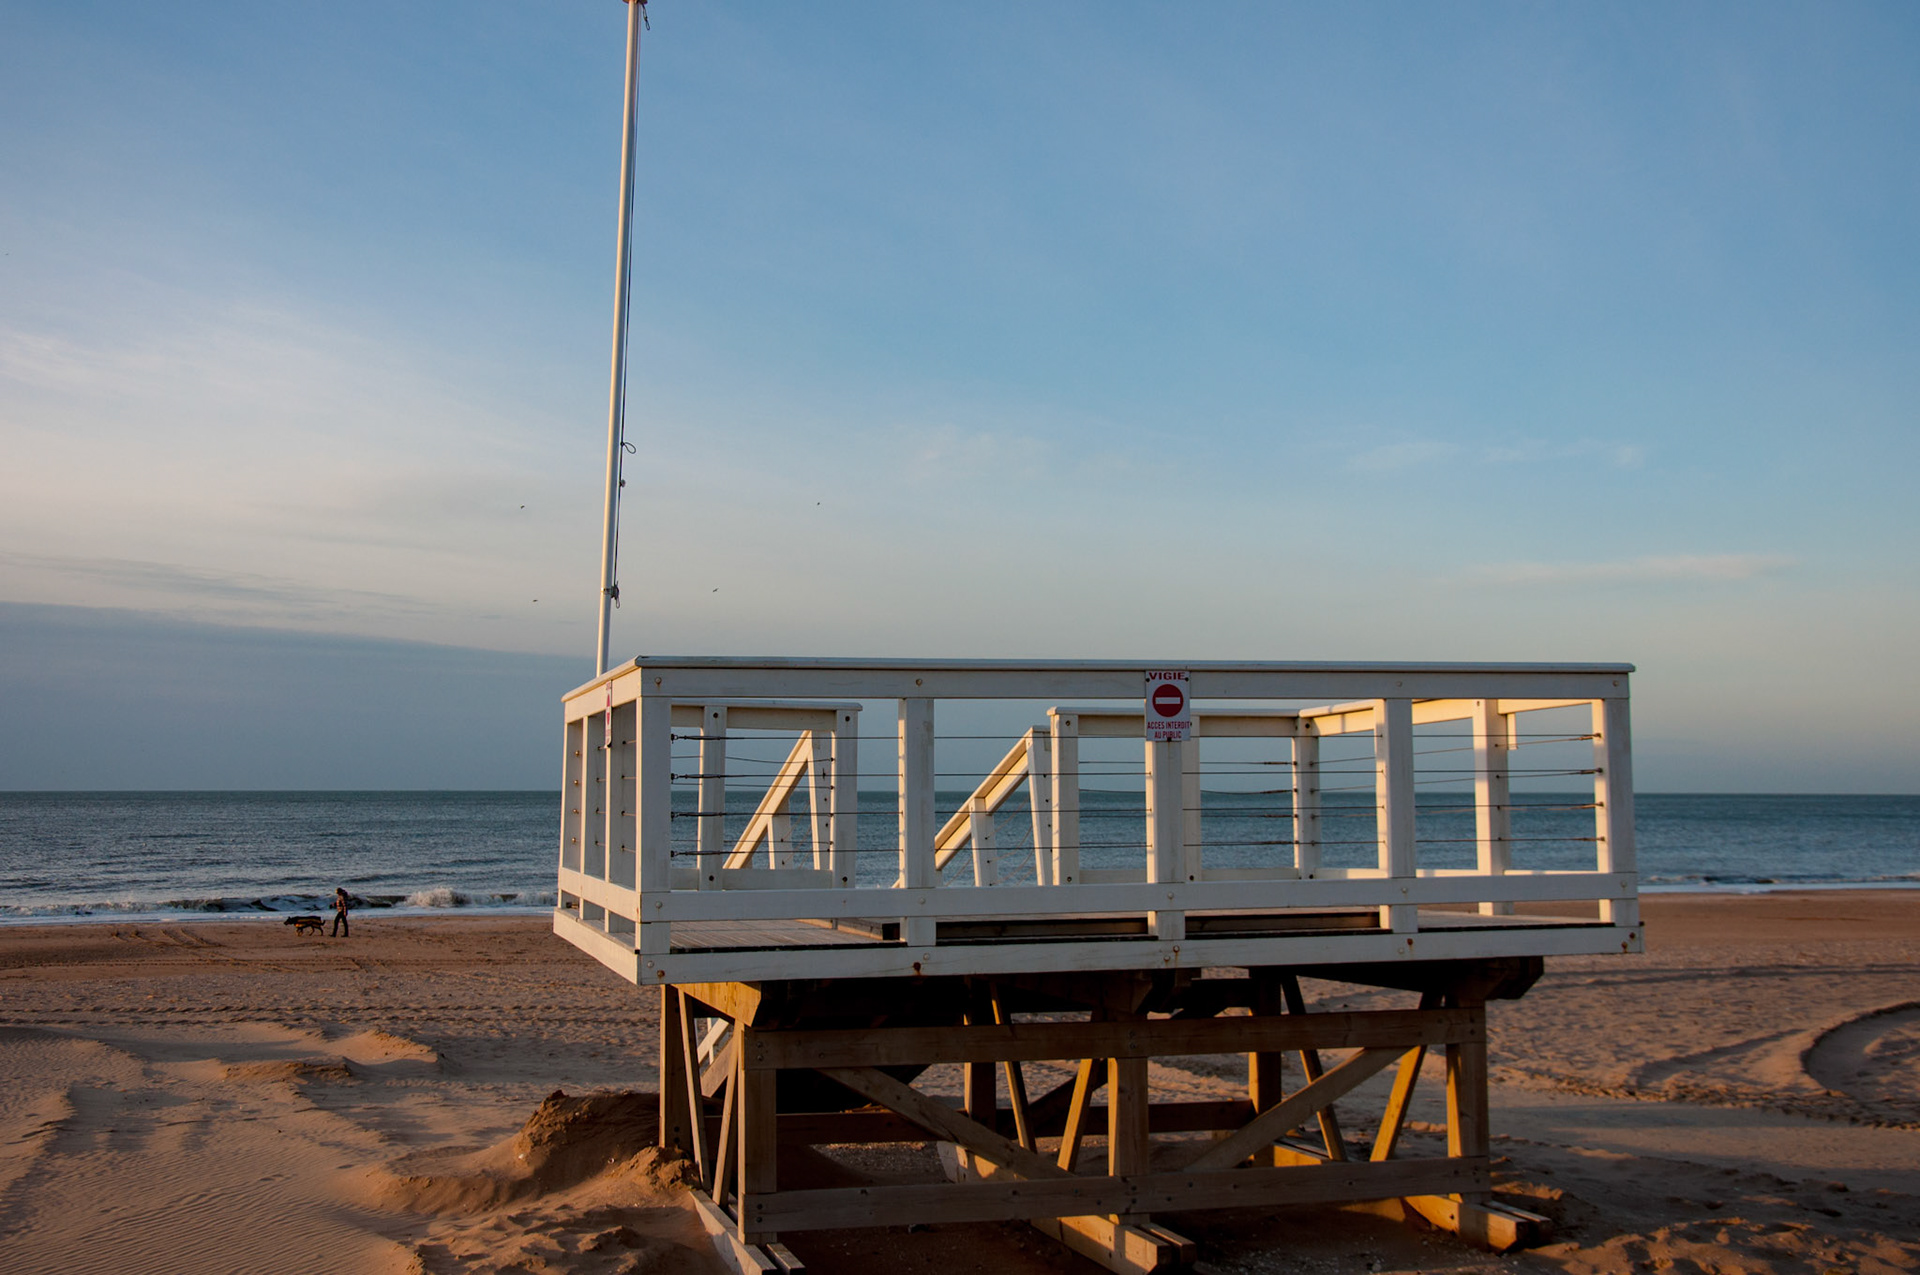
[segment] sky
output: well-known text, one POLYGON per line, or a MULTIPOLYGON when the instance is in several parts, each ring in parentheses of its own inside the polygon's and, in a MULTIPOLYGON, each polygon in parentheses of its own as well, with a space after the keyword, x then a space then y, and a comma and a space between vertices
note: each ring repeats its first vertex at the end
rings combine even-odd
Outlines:
MULTIPOLYGON (((1920 76, 1920 12, 1907 4, 809 5, 654 0, 642 55, 619 653, 1322 660, 1633 661, 1636 777, 1645 790, 1920 791, 1920 499, 1920 76)), ((140 6, 0 0, 0 704, 0 787, 547 786, 558 695, 592 673, 619 149, 624 5, 614 2, 140 6), (334 724, 285 736, 270 765, 206 707, 208 678, 229 667, 258 714, 334 724), (420 759, 421 682, 513 686, 463 709, 459 758, 420 759), (103 751, 99 716, 141 723, 139 741, 103 751)))

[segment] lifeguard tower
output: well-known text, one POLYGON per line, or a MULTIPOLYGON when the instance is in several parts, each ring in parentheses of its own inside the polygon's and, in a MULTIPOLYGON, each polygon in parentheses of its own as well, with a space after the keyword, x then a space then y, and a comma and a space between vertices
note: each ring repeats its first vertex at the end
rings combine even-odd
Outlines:
POLYGON ((1639 951, 1626 665, 984 662, 639 658, 565 697, 565 784, 554 930, 634 984, 660 988, 660 1138, 698 1166, 697 1202, 725 1256, 743 1271, 799 1270, 781 1235, 826 1228, 1023 1219, 1115 1271, 1155 1271, 1193 1260, 1193 1248, 1156 1214, 1315 1202, 1382 1201, 1497 1248, 1519 1243, 1539 1220, 1490 1197, 1485 1004, 1525 992, 1549 956, 1639 951), (839 1148, 891 1142, 938 1142, 947 1179, 826 1185, 780 1178, 781 1147, 839 1148), (1155 1099, 1150 1059, 1244 1053, 1245 1097, 1206 1101, 1155 1099), (1400 1137, 1427 1050, 1445 1051, 1446 1154, 1407 1156, 1400 1137), (1305 977, 1405 990, 1407 1008, 1311 1012, 1299 988, 1305 977), (1373 1127, 1343 1128, 1332 1103, 1388 1067, 1398 1069, 1373 1127), (925 1083, 959 1066, 958 1094, 925 1083), (1034 1065, 1068 1078, 1036 1093, 1034 1065))
POLYGON ((723 1255, 743 1273, 801 1269, 780 1235, 819 1229, 1022 1218, 1114 1271, 1147 1272, 1191 1262, 1194 1248, 1155 1214, 1316 1202, 1379 1201, 1498 1248, 1514 1245, 1540 1220, 1490 1197, 1485 1003, 1525 992, 1548 956, 1639 951, 1626 665, 986 662, 652 658, 613 665, 608 637, 617 581, 638 53, 645 0, 630 0, 596 679, 567 695, 556 933, 660 998, 660 1139, 696 1163, 696 1201, 723 1255), (937 1142, 943 1180, 783 1180, 780 1153, 937 1142), (1150 1059, 1244 1053, 1245 1096, 1203 1101, 1155 1097, 1150 1059), (1446 1154, 1406 1156, 1400 1138, 1427 1050, 1445 1050, 1446 1154), (1405 1009, 1310 1013, 1301 979, 1325 978, 1406 992, 1405 1009), (1380 1116, 1367 1130, 1343 1129, 1333 1103, 1388 1067, 1397 1067, 1380 1116), (959 1069, 957 1092, 931 1083, 959 1069), (1035 1093, 1028 1075, 1062 1077, 1035 1093))

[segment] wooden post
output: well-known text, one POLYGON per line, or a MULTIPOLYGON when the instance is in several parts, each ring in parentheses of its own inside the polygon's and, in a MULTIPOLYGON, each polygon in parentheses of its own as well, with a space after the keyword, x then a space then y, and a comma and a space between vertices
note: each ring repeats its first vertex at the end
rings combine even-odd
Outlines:
POLYGON ((1191 714, 1195 735, 1178 745, 1182 778, 1181 794, 1182 824, 1180 878, 1186 881, 1199 881, 1203 866, 1202 780, 1200 761, 1199 714, 1191 714))
MULTIPOLYGON (((1594 701, 1592 708, 1594 744, 1597 870, 1625 875, 1637 873, 1630 743, 1629 702, 1625 697, 1594 701)), ((1634 899, 1601 900, 1599 918, 1622 927, 1639 925, 1638 901, 1634 899)))
MULTIPOLYGON (((1328 1159, 1338 1161, 1347 1159, 1344 1139, 1336 1112, 1330 1104, 1319 1110, 1317 1118, 1328 1159)), ((1305 1014, 1304 1000, 1296 976, 1289 973, 1279 976, 1279 983, 1289 1015, 1305 1014)), ((1298 1052, 1304 1078, 1308 1084, 1318 1081, 1324 1073, 1318 1049, 1304 1048, 1298 1052)))
POLYGON ((1319 871, 1321 858, 1321 787, 1319 769, 1320 738, 1309 722, 1302 721, 1292 742, 1292 800, 1294 851, 1294 866, 1302 877, 1310 877, 1319 871))
MULTIPOLYGON (((934 735, 933 700, 917 697, 899 700, 898 732, 899 750, 899 847, 901 884, 910 889, 930 888, 937 884, 934 865, 935 813, 934 735)), ((903 933, 908 946, 931 946, 936 940, 936 921, 929 916, 904 916, 903 933)))
MULTIPOLYGON (((1411 701, 1407 699, 1374 700, 1374 725, 1379 869, 1390 879, 1410 879, 1416 877, 1414 768, 1411 701)), ((1417 911, 1412 904, 1389 904, 1380 908, 1380 925, 1395 932, 1411 932, 1417 928, 1417 911)))
MULTIPOLYGON (((998 1129, 995 1064, 987 1061, 963 1063, 963 1107, 968 1117, 989 1129, 998 1129)), ((975 1026, 994 1023, 995 1016, 989 995, 977 988, 971 998, 971 1005, 964 1015, 965 1024, 975 1026)))
POLYGON ((662 985, 659 989, 659 1017, 660 1033, 658 1067, 658 1142, 662 1148, 684 1152, 692 1150, 695 1138, 703 1134, 705 1130, 697 1130, 689 1117, 688 1094, 682 1019, 685 1003, 683 995, 674 988, 662 985))
POLYGON ((1096 1082, 1096 1069, 1099 1059, 1088 1058, 1080 1061, 1057 1157, 1058 1167, 1072 1173, 1086 1128, 1092 1094, 1098 1086, 1096 1082))
POLYGON ((637 787, 638 882, 641 906, 636 909, 636 941, 641 957, 665 957, 670 949, 670 923, 646 921, 645 897, 671 891, 672 820, 671 815, 671 701, 663 695, 643 695, 639 701, 637 717, 637 743, 639 755, 637 787))
POLYGON ((728 848, 724 829, 726 788, 728 709, 724 704, 702 708, 699 747, 699 768, 696 861, 699 889, 710 889, 718 886, 718 873, 725 864, 728 848))
POLYGON ((608 849, 607 881, 631 890, 637 887, 637 794, 636 790, 637 720, 636 705, 630 701, 614 706, 611 715, 612 734, 607 751, 609 781, 607 793, 606 842, 608 849))
POLYGON ((859 769, 858 758, 858 711, 842 709, 837 716, 837 728, 832 739, 831 838, 832 843, 829 864, 837 885, 850 886, 857 872, 858 838, 857 826, 859 769))
MULTIPOLYGON (((1500 712, 1499 701, 1491 699, 1476 699, 1471 723, 1475 763, 1477 871, 1494 878, 1505 874, 1511 866, 1510 719, 1500 712)), ((1482 901, 1478 911, 1484 915, 1510 915, 1514 909, 1511 901, 1482 901)))
POLYGON ((1053 836, 1052 843, 1052 884, 1070 885, 1078 882, 1080 841, 1079 828, 1080 799, 1078 742, 1079 722, 1077 714, 1051 713, 1050 718, 1053 768, 1052 779, 1053 836))
POLYGON ((583 863, 581 871, 586 875, 604 880, 606 867, 607 761, 607 722, 605 713, 596 712, 585 719, 585 742, 582 826, 583 863))
POLYGON ((969 800, 969 825, 973 859, 974 881, 976 886, 992 886, 998 884, 997 850, 994 825, 994 815, 984 794, 976 793, 969 800))
MULTIPOLYGON (((1447 1083, 1448 1154, 1452 1157, 1486 1157, 1491 1153, 1488 1101, 1487 1049, 1484 1036, 1485 1002, 1474 1001, 1458 1006, 1474 1011, 1476 1024, 1482 1029, 1478 1040, 1446 1045, 1447 1083)), ((1462 1194, 1462 1200, 1485 1200, 1489 1193, 1462 1194)))
MULTIPOLYGON (((1146 799, 1147 881, 1157 884, 1171 884, 1185 880, 1183 844, 1185 825, 1182 809, 1184 782, 1181 761, 1181 742, 1145 741, 1146 799)), ((1148 913, 1148 923, 1155 937, 1164 941, 1182 941, 1185 936, 1185 913, 1179 910, 1156 910, 1148 913)))
POLYGON ((1053 829, 1052 754, 1050 734, 1036 727, 1027 733, 1027 781, 1035 859, 1036 885, 1057 884, 1053 874, 1053 829))
POLYGON ((737 1160, 738 1200, 738 1237, 743 1244, 762 1244, 777 1240, 777 1233, 756 1229, 751 1220, 756 1197, 777 1191, 777 1070, 749 1068, 745 1064, 752 1055, 751 1043, 755 1029, 737 1021, 739 1071, 735 1115, 738 1132, 737 1160))
POLYGON ((809 755, 807 770, 811 866, 820 871, 829 868, 832 741, 829 733, 818 729, 808 731, 809 755))
MULTIPOLYGON (((1275 1106, 1285 1097, 1283 1059, 1283 1052, 1256 1052, 1248 1053, 1248 1098, 1256 1114, 1275 1106)), ((1249 971, 1254 983, 1252 1012, 1257 1016, 1266 1017, 1280 1014, 1286 1006, 1272 971, 1256 970, 1249 971)))
POLYGON ((583 863, 582 852, 585 823, 584 812, 586 808, 586 722, 584 718, 565 723, 563 745, 563 804, 560 847, 560 866, 564 869, 581 872, 583 863))

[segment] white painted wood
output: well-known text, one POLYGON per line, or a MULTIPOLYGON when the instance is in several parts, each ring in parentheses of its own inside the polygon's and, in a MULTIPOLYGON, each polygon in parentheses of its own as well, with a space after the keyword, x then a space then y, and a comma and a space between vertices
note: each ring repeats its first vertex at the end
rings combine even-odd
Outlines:
MULTIPOLYGON (((1593 731, 1594 735, 1597 866, 1600 871, 1637 879, 1637 850, 1635 840, 1631 758, 1629 703, 1625 698, 1596 701, 1593 706, 1593 731)), ((1601 901, 1600 918, 1622 927, 1639 926, 1637 893, 1632 897, 1620 897, 1601 901)))
MULTIPOLYGON (((1185 885, 1185 862, 1182 844, 1185 827, 1182 805, 1184 788, 1181 743, 1144 740, 1146 779, 1146 806, 1147 876, 1153 886, 1185 885)), ((1169 891, 1164 901, 1156 899, 1147 921, 1156 938, 1167 940, 1183 938, 1185 930, 1184 911, 1170 906, 1176 895, 1169 891)))
POLYGON ((1317 875, 1321 869, 1321 777, 1319 765, 1320 741, 1316 734, 1302 731, 1292 741, 1292 771, 1291 794, 1293 816, 1294 866, 1302 877, 1317 875))
POLYGON ((1530 902, 1633 897, 1633 876, 1593 872, 1511 873, 1495 880, 1472 875, 1389 878, 1369 869, 1370 877, 1324 875, 1316 879, 1232 880, 1169 883, 1087 883, 1066 888, 1003 884, 989 897, 968 891, 937 888, 760 890, 738 898, 679 891, 646 900, 651 917, 664 920, 858 919, 898 915, 904 907, 924 917, 998 917, 1139 914, 1167 904, 1188 911, 1248 911, 1319 910, 1399 904, 1427 906, 1480 902, 1484 896, 1530 902))
POLYGON ((563 775, 561 836, 559 861, 561 870, 581 870, 583 863, 584 809, 586 805, 585 755, 586 751, 586 723, 582 719, 565 722, 563 737, 563 775))
MULTIPOLYGON (((1178 745, 1182 780, 1181 789, 1182 822, 1180 878, 1186 880, 1199 880, 1203 866, 1202 797, 1200 742, 1198 735, 1178 745)), ((1196 728, 1204 725, 1206 716, 1194 711, 1191 716, 1196 728)))
POLYGON ((1029 764, 1029 738, 1023 735, 993 768, 935 835, 935 870, 944 870, 952 858, 971 843, 971 820, 976 798, 981 799, 989 816, 998 810, 1026 780, 1029 764))
POLYGON ((671 740, 671 704, 664 698, 648 696, 639 701, 637 720, 638 761, 637 796, 639 850, 638 859, 638 886, 642 894, 668 894, 670 883, 672 831, 671 740))
POLYGON ((1035 880, 1038 885, 1055 884, 1052 873, 1053 863, 1053 785, 1051 736, 1047 727, 1035 727, 1027 732, 1025 740, 1028 752, 1028 791, 1035 861, 1035 880))
MULTIPOLYGON (((1413 878, 1416 870, 1414 765, 1411 702, 1397 698, 1377 701, 1373 709, 1378 816, 1378 867, 1390 878, 1413 878)), ((1382 906, 1380 924, 1399 933, 1413 929, 1418 925, 1414 906, 1407 904, 1382 906)))
POLYGON ((1057 712, 1049 713, 1049 726, 1053 759, 1053 782, 1052 799, 1054 830, 1052 845, 1052 884, 1073 886, 1080 878, 1078 719, 1076 714, 1057 712))
POLYGON ((852 885, 856 871, 858 847, 859 709, 844 707, 836 711, 836 727, 831 740, 833 776, 830 804, 831 851, 829 866, 837 885, 852 885))
POLYGON ((615 705, 611 714, 612 737, 608 749, 609 780, 606 825, 606 842, 609 848, 608 881, 632 890, 637 887, 637 775, 636 706, 630 702, 615 705))
POLYGON ((607 765, 606 746, 606 711, 602 710, 585 720, 582 826, 582 872, 603 880, 606 872, 606 819, 607 815, 606 772, 607 765))
POLYGON ((812 866, 825 871, 829 866, 832 769, 832 738, 827 731, 811 730, 807 732, 810 749, 807 770, 809 820, 812 866))
POLYGON ((969 800, 970 826, 970 839, 972 843, 974 884, 982 887, 999 885, 997 853, 993 813, 984 795, 976 793, 969 800))
MULTIPOLYGON (((1475 765, 1476 857, 1478 873, 1490 876, 1504 875, 1511 867, 1511 837, 1510 744, 1513 728, 1509 714, 1498 699, 1481 699, 1473 702, 1472 730, 1475 765)), ((1487 915, 1509 915, 1513 910, 1511 901, 1482 901, 1479 911, 1487 915)))
POLYGON ((1166 942, 1150 939, 1104 942, 1031 944, 887 945, 739 952, 691 952, 641 958, 641 983, 757 981, 772 978, 840 978, 1015 974, 1040 969, 1061 972, 1125 969, 1203 969, 1208 967, 1477 959, 1508 956, 1590 955, 1641 950, 1640 933, 1602 924, 1538 929, 1517 928, 1462 932, 1431 930, 1406 935, 1376 933, 1166 942))
MULTIPOLYGON (((907 890, 925 890, 936 885, 938 879, 934 861, 935 811, 934 706, 931 697, 913 696, 900 698, 898 710, 899 881, 907 890)), ((901 913, 906 942, 911 946, 931 946, 935 939, 935 921, 930 915, 901 913)))
MULTIPOLYGON (((699 764, 696 870, 699 888, 716 888, 727 853, 724 829, 727 757, 730 705, 721 704, 693 706, 694 724, 700 731, 699 764)), ((682 708, 676 705, 673 712, 677 725, 682 708)))

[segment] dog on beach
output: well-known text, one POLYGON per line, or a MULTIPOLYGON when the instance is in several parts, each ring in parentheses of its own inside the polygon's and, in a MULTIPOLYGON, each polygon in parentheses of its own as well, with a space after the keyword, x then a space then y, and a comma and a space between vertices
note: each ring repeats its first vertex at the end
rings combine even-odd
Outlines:
POLYGON ((299 915, 286 918, 283 924, 295 927, 297 934, 311 934, 318 935, 323 932, 325 923, 324 917, 317 915, 299 915))

